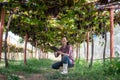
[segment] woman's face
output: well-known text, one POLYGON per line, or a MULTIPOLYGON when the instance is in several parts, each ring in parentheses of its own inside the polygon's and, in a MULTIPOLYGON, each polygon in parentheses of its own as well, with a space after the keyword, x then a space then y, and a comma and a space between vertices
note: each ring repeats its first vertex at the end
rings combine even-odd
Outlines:
POLYGON ((61 41, 62 44, 65 45, 67 44, 67 40, 66 37, 63 37, 61 41))

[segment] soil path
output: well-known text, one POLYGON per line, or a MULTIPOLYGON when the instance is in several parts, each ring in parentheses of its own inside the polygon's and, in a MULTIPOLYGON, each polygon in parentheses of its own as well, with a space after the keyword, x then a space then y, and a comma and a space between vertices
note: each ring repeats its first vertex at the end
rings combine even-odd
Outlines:
POLYGON ((20 75, 22 76, 19 75, 20 80, 44 80, 44 79, 43 75, 39 74, 31 74, 27 77, 20 75))
MULTIPOLYGON (((44 80, 44 77, 40 74, 32 74, 28 76, 27 77, 23 75, 18 75, 20 79, 21 80, 44 80)), ((0 80, 7 80, 7 77, 3 75, 0 74, 0 80)))

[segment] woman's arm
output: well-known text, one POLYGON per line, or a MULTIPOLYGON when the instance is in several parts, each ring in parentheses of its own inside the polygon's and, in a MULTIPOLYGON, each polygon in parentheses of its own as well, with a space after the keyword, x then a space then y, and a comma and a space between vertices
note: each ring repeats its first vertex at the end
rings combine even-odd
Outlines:
POLYGON ((71 45, 69 45, 66 50, 66 53, 65 53, 61 51, 58 51, 56 52, 62 55, 71 56, 72 52, 73 54, 73 49, 71 45))
POLYGON ((57 51, 57 53, 60 53, 58 54, 69 56, 69 54, 64 53, 60 51, 57 51))
POLYGON ((70 56, 73 50, 72 51, 72 46, 68 46, 66 53, 63 53, 62 51, 58 51, 56 52, 62 55, 70 56))

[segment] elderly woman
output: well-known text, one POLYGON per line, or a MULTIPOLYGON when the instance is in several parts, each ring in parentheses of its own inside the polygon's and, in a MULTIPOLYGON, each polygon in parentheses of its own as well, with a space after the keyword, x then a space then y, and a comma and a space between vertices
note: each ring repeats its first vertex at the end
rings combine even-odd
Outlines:
POLYGON ((68 72, 68 67, 73 67, 74 65, 73 53, 72 46, 68 44, 67 38, 65 36, 61 38, 63 39, 61 41, 62 45, 60 49, 58 49, 60 50, 54 53, 55 57, 59 57, 57 56, 61 55, 61 61, 54 63, 52 66, 53 69, 58 69, 62 66, 63 66, 63 70, 62 70, 61 74, 67 74, 68 72))

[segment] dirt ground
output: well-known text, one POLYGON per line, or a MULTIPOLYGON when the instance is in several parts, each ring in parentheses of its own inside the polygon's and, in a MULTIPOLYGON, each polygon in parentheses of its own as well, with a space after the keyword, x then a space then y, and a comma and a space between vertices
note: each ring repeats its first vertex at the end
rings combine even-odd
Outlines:
MULTIPOLYGON (((44 80, 43 76, 40 74, 32 74, 28 77, 23 76, 25 75, 18 75, 20 79, 21 80, 44 80)), ((7 77, 5 76, 0 74, 0 80, 7 80, 7 77)))
POLYGON ((0 74, 0 80, 7 80, 7 77, 3 75, 0 74))
POLYGON ((19 75, 20 80, 44 80, 43 76, 40 74, 34 74, 28 77, 20 76, 19 75))

